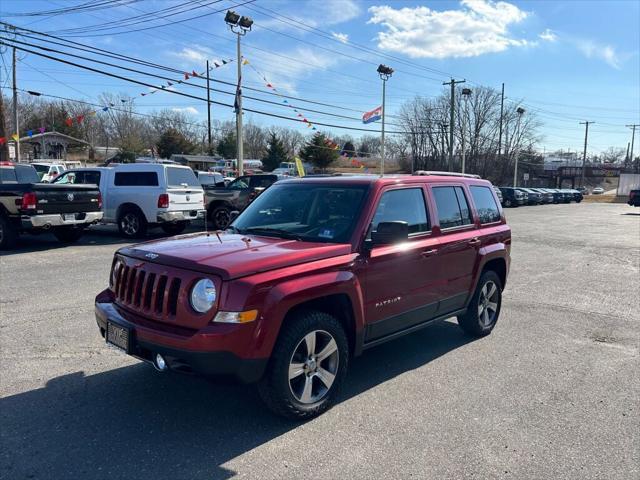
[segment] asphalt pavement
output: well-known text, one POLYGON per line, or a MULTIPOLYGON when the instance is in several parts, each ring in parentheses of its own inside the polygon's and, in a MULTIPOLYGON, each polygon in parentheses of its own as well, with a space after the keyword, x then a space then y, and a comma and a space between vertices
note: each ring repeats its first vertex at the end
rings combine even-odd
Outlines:
POLYGON ((17 479, 319 479, 462 479, 508 478, 519 479, 640 479, 640 211, 625 204, 580 204, 521 207, 506 212, 513 231, 512 267, 498 324, 492 335, 476 341, 465 337, 453 321, 446 321, 369 351, 353 362, 340 403, 318 418, 301 424, 277 418, 265 409, 252 386, 220 385, 194 377, 161 373, 104 345, 93 318, 93 297, 106 285, 113 251, 125 244, 112 228, 100 228, 87 234, 77 245, 61 247, 51 235, 24 237, 21 247, 0 257, 0 479, 17 479))

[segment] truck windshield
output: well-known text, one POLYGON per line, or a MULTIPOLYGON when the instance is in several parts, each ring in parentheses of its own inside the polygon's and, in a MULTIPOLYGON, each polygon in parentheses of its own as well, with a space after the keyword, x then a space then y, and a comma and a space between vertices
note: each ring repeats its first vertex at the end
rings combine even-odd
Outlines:
POLYGON ((344 243, 349 241, 359 215, 367 190, 367 185, 340 186, 325 184, 296 184, 273 185, 257 198, 234 222, 232 227, 240 233, 290 238, 308 241, 335 243, 344 243))
POLYGON ((183 168, 169 167, 166 169, 167 175, 167 183, 168 187, 172 188, 173 187, 177 188, 184 187, 199 187, 201 186, 195 174, 192 169, 187 168, 183 168))

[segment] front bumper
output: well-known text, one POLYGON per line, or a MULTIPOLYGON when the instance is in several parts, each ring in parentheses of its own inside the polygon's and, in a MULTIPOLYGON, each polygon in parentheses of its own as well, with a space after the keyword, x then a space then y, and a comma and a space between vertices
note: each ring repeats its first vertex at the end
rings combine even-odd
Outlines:
MULTIPOLYGON (((105 339, 108 322, 127 328, 132 334, 128 354, 143 361, 152 362, 158 352, 164 357, 169 369, 175 372, 200 375, 208 377, 228 377, 244 383, 252 383, 258 381, 264 373, 268 359, 244 358, 231 351, 223 350, 215 347, 210 350, 193 350, 178 346, 177 343, 200 343, 208 341, 214 336, 209 332, 199 331, 187 338, 178 340, 175 333, 150 328, 150 322, 145 322, 145 326, 136 322, 114 304, 109 302, 102 303, 100 297, 95 303, 95 318, 101 334, 105 339)), ((234 335, 234 330, 229 330, 227 334, 218 335, 214 341, 218 344, 225 344, 225 337, 230 341, 230 336, 234 335)))
POLYGON ((26 229, 39 228, 44 228, 68 226, 74 226, 87 225, 99 222, 103 217, 103 211, 97 211, 95 212, 87 212, 64 214, 35 215, 31 216, 25 215, 21 216, 21 221, 22 227, 26 229), (73 218, 68 218, 64 215, 73 215, 73 218))
POLYGON ((160 223, 189 221, 204 218, 206 210, 186 210, 184 211, 171 211, 159 212, 157 215, 157 222, 160 223))

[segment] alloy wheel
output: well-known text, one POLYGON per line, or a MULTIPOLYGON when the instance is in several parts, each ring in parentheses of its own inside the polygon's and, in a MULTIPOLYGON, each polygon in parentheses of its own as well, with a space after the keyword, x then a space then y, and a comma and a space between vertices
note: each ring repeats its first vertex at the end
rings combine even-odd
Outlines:
POLYGON ((496 284, 492 281, 487 281, 483 287, 478 298, 478 317, 484 328, 492 325, 496 318, 498 308, 499 294, 499 290, 496 284))
POLYGON ((223 229, 227 227, 230 222, 230 213, 225 209, 219 209, 215 214, 214 220, 216 225, 219 229, 223 229))
POLYGON ((140 223, 138 218, 136 214, 130 213, 126 213, 123 217, 121 221, 122 229, 127 235, 132 236, 136 235, 140 227, 140 223))
POLYGON ((294 350, 289 363, 288 379, 291 392, 298 401, 304 404, 311 404, 317 402, 326 396, 334 382, 338 371, 339 361, 339 350, 335 340, 331 334, 323 330, 314 330, 303 337, 294 350))

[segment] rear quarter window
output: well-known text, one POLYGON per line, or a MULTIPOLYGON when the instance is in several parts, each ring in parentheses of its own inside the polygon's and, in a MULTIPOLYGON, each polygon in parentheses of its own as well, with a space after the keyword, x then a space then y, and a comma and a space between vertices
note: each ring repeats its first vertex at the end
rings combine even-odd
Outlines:
POLYGON ((159 186, 157 172, 144 172, 115 172, 114 185, 117 186, 159 186))
POLYGON ((471 186, 470 189, 472 198, 477 210, 480 222, 484 224, 499 221, 501 218, 500 212, 494 197, 489 187, 477 186, 471 186))
POLYGON ((170 167, 166 168, 167 182, 167 187, 200 187, 201 185, 197 178, 195 174, 192 169, 186 168, 181 168, 170 167))

